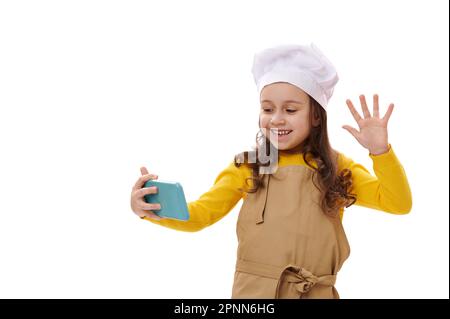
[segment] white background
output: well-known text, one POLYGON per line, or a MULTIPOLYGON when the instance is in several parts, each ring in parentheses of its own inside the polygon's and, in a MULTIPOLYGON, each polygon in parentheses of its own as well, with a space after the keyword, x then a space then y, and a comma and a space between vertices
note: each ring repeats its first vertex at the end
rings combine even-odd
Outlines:
POLYGON ((177 180, 183 185, 188 201, 193 201, 210 188, 219 172, 232 161, 234 154, 253 146, 257 130, 258 98, 250 70, 254 52, 269 46, 288 43, 315 43, 336 66, 340 79, 329 105, 329 131, 333 147, 372 170, 372 162, 367 152, 341 125, 356 125, 345 104, 345 98, 351 98, 359 108, 358 95, 379 93, 383 116, 389 102, 395 102, 395 108, 389 124, 389 140, 407 173, 413 195, 413 209, 409 215, 399 216, 354 206, 345 212, 343 223, 353 251, 339 274, 336 286, 342 298, 448 298, 449 249, 448 206, 448 111, 449 107, 448 80, 448 1, 432 1, 192 1, 0 1, 0 135, 1 145, 0 190, 0 298, 230 298, 237 245, 235 226, 241 202, 221 221, 200 232, 190 233, 178 232, 143 221, 133 214, 129 206, 130 189, 140 175, 139 167, 145 165, 162 180, 177 180))

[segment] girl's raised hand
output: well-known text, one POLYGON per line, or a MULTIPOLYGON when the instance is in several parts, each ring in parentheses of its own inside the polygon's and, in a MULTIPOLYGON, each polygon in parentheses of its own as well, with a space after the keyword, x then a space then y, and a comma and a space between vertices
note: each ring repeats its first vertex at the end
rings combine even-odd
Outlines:
POLYGON ((376 155, 386 153, 389 149, 387 125, 394 107, 393 103, 390 104, 386 113, 383 118, 379 118, 379 111, 378 96, 376 93, 373 97, 373 115, 370 114, 364 95, 360 95, 359 97, 364 117, 363 119, 348 98, 346 101, 348 107, 359 127, 359 131, 348 125, 341 126, 353 135, 356 139, 364 148, 368 149, 371 154, 376 155))
POLYGON ((141 171, 142 176, 136 182, 132 189, 131 196, 131 208, 134 213, 140 217, 143 218, 147 217, 152 219, 159 220, 162 218, 158 216, 151 210, 157 210, 161 209, 160 204, 156 203, 146 203, 144 199, 144 195, 156 193, 157 191, 156 187, 143 187, 145 183, 149 180, 153 180, 158 178, 158 176, 153 174, 149 174, 146 168, 142 166, 141 171))

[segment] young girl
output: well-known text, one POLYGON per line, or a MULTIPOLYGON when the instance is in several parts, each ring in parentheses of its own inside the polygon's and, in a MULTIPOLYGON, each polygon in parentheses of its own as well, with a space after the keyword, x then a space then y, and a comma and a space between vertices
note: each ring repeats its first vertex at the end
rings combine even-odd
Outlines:
POLYGON ((347 125, 343 126, 369 153, 376 177, 372 176, 367 169, 331 148, 327 131, 327 106, 338 78, 335 68, 313 43, 311 46, 287 45, 267 49, 255 55, 252 72, 259 92, 261 108, 259 118, 260 134, 255 151, 238 154, 230 164, 217 177, 212 188, 196 201, 188 203, 190 218, 188 222, 160 218, 151 211, 160 209, 159 204, 146 204, 142 196, 157 192, 152 188, 142 188, 145 182, 158 177, 149 173, 145 167, 141 168, 142 175, 133 188, 131 196, 131 208, 137 215, 156 224, 182 231, 198 231, 219 221, 243 198, 237 224, 238 247, 236 268, 232 293, 232 298, 340 298, 334 286, 337 274, 351 251, 342 224, 343 208, 355 204, 395 214, 407 214, 412 208, 411 194, 406 175, 388 140, 387 124, 394 105, 390 104, 385 115, 380 118, 377 94, 373 96, 373 114, 370 114, 364 95, 360 96, 363 118, 358 112, 351 101, 347 100, 348 107, 359 127, 359 131, 347 125), (269 172, 262 169, 268 166, 259 159, 263 151, 263 146, 276 156, 276 169, 269 172))

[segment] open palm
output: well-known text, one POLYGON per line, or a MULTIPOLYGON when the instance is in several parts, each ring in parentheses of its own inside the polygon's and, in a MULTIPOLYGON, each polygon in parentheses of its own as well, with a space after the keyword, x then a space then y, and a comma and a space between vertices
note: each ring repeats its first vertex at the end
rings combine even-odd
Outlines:
POLYGON ((348 98, 346 101, 348 107, 359 127, 359 131, 356 129, 348 125, 344 125, 343 128, 350 132, 362 146, 369 150, 371 154, 376 155, 384 153, 389 150, 388 135, 387 126, 394 107, 393 103, 390 104, 386 113, 383 118, 379 118, 379 107, 378 96, 376 93, 373 97, 373 115, 370 114, 364 95, 360 95, 359 97, 364 117, 363 119, 348 98))

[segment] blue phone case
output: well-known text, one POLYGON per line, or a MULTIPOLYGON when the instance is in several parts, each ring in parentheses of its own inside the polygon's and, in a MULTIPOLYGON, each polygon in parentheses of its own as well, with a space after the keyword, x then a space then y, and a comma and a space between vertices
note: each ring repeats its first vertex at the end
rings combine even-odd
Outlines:
POLYGON ((157 186, 157 194, 149 194, 144 196, 146 203, 158 203, 162 206, 160 210, 152 210, 155 214, 161 217, 169 218, 186 221, 189 220, 189 213, 188 208, 183 189, 180 183, 176 182, 166 181, 160 181, 150 180, 145 183, 144 187, 148 187, 157 186))

